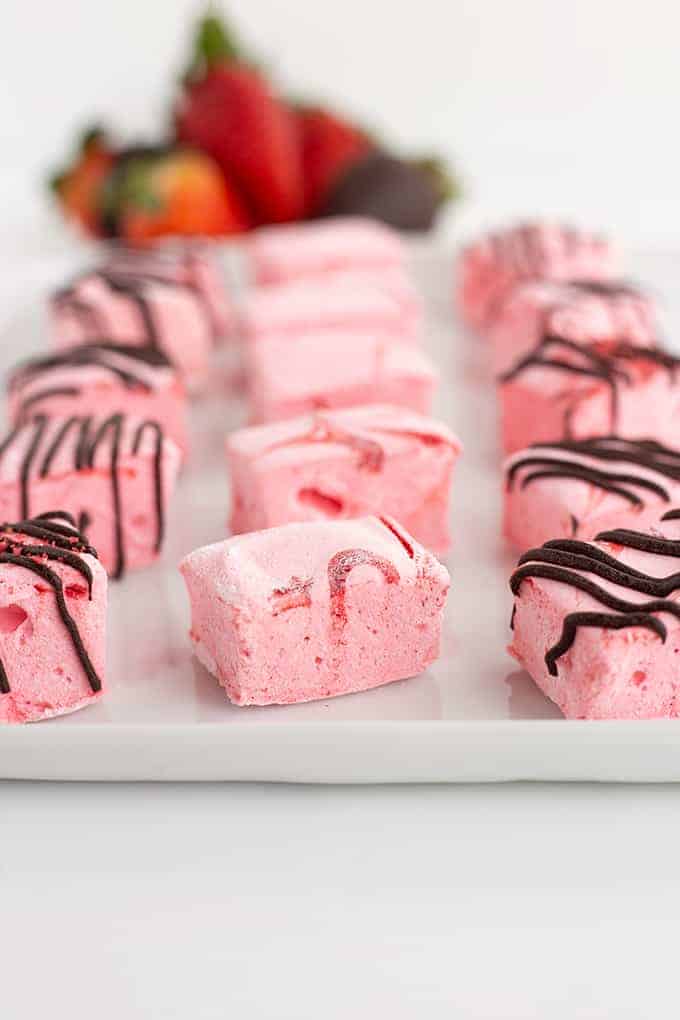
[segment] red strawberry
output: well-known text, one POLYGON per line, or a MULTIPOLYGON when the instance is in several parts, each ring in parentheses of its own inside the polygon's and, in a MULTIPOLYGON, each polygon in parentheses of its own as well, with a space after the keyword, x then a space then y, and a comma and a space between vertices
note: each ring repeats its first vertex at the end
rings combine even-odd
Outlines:
POLYGON ((99 212, 99 197, 103 183, 111 168, 114 157, 103 131, 99 127, 89 129, 83 134, 76 157, 70 166, 54 175, 50 183, 65 216, 75 222, 89 234, 98 235, 102 233, 99 212))
POLYGON ((297 115, 301 141, 305 191, 305 204, 307 216, 318 212, 325 202, 339 176, 362 157, 374 149, 374 144, 364 131, 331 111, 319 107, 300 108, 297 115))
POLYGON ((249 224, 239 196, 229 186, 216 163, 206 154, 197 150, 147 147, 129 150, 119 156, 113 172, 108 178, 102 200, 103 221, 113 235, 121 237, 132 245, 145 245, 162 236, 226 236, 242 232, 249 224))
POLYGON ((304 206, 304 190, 301 161, 294 116, 287 106, 274 93, 263 75, 255 68, 242 61, 219 19, 209 16, 202 20, 197 34, 195 60, 186 78, 184 90, 175 112, 175 126, 178 139, 203 149, 214 157, 228 178, 233 181, 249 202, 254 219, 258 222, 282 222, 301 218, 304 206))

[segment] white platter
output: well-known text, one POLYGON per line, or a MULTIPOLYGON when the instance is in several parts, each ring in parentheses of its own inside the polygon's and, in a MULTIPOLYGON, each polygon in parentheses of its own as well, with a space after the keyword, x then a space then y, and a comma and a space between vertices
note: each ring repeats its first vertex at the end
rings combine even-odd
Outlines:
MULTIPOLYGON (((171 514, 162 564, 111 586, 109 694, 101 704, 73 715, 32 726, 0 728, 0 778, 88 780, 256 780, 331 783, 538 780, 680 781, 680 722, 566 722, 505 653, 511 602, 506 580, 513 560, 500 539, 500 490, 493 386, 482 346, 456 328, 452 316, 452 258, 431 247, 414 252, 414 271, 428 300, 429 346, 443 374, 436 412, 452 424, 466 446, 454 488, 455 549, 449 563, 454 577, 440 661, 424 676, 363 694, 298 706, 247 709, 230 706, 217 685, 192 657, 186 636, 188 615, 182 582, 174 567, 184 551, 224 536, 229 498, 222 453, 224 432, 244 421, 244 408, 221 377, 215 382, 215 393, 194 410, 194 462, 184 476, 171 514)), ((674 252, 637 255, 634 273, 663 294, 669 323, 680 322, 673 300, 680 259, 674 252)), ((40 312, 34 307, 7 329, 0 354, 5 365, 44 345, 40 312)), ((234 368, 224 363, 225 379, 234 368)))

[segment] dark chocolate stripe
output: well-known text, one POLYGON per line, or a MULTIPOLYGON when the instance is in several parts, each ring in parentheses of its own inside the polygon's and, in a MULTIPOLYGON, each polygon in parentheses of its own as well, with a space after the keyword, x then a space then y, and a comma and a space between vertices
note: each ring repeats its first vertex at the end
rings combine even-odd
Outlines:
MULTIPOLYGON (((612 435, 579 440, 564 439, 552 442, 539 442, 531 444, 527 451, 537 451, 546 450, 546 457, 553 457, 551 451, 568 452, 581 455, 595 460, 631 463, 648 469, 669 478, 680 481, 680 451, 666 447, 654 440, 630 440, 612 435)), ((510 470, 513 474, 521 465, 518 461, 515 465, 511 465, 510 470)))
POLYGON ((667 630, 663 622, 645 613, 628 613, 617 616, 595 612, 578 612, 565 616, 562 633, 560 639, 548 652, 545 657, 548 672, 553 676, 557 675, 557 661, 573 644, 579 627, 593 627, 603 629, 621 629, 631 627, 641 627, 649 629, 658 635, 664 644, 667 636, 667 630))
MULTIPOLYGON (((37 477, 47 477, 61 451, 68 449, 70 462, 75 471, 94 469, 99 449, 110 439, 110 447, 107 467, 110 472, 114 523, 115 565, 111 576, 118 579, 125 570, 125 556, 119 464, 123 434, 124 415, 117 413, 98 423, 90 417, 74 416, 60 423, 42 454, 37 469, 37 477)), ((165 532, 162 465, 164 434, 159 423, 150 420, 140 423, 130 442, 130 452, 134 455, 138 454, 145 431, 150 430, 155 434, 153 495, 156 517, 156 533, 154 551, 159 552, 165 532)), ((27 533, 71 550, 86 540, 77 528, 73 516, 60 512, 54 512, 38 518, 39 526, 33 520, 26 525, 27 533), (59 525, 54 518, 67 522, 59 525)), ((27 517, 31 472, 50 420, 43 416, 37 416, 24 429, 34 429, 21 464, 20 475, 23 516, 27 517)), ((19 433, 16 429, 0 446, 0 456, 19 433)), ((78 524, 85 527, 90 523, 89 513, 82 510, 78 524)), ((84 545, 82 550, 97 555, 89 545, 84 545)))
POLYGON ((644 501, 626 485, 645 489, 656 494, 665 501, 669 501, 670 497, 666 489, 658 483, 646 478, 627 473, 609 473, 592 466, 565 459, 534 456, 527 456, 511 466, 508 473, 508 488, 512 488, 514 478, 518 470, 526 467, 535 466, 540 469, 529 473, 522 478, 521 489, 527 488, 532 482, 546 478, 567 478, 586 482, 596 487, 620 496, 636 506, 642 506, 644 501))
MULTIPOLYGON (((117 265, 114 261, 110 266, 92 270, 84 275, 97 277, 108 286, 112 293, 126 297, 137 309, 143 326, 145 341, 155 349, 160 349, 160 339, 151 304, 143 292, 149 283, 182 290, 193 297, 207 322, 212 337, 218 334, 217 323, 210 303, 201 288, 191 279, 180 280, 159 272, 150 271, 142 266, 117 265)), ((88 338, 106 335, 107 330, 100 313, 86 301, 76 295, 75 288, 80 278, 55 293, 53 299, 57 306, 68 307, 74 311, 88 338)))
POLYGON ((45 545, 16 544, 9 541, 7 551, 14 552, 19 550, 21 555, 32 557, 43 557, 70 566, 82 576, 86 582, 88 590, 88 598, 91 602, 92 596, 93 577, 92 572, 80 555, 68 551, 62 548, 45 545))
POLYGON ((109 287, 115 293, 123 295, 134 304, 138 311, 143 325, 145 338, 152 347, 159 348, 159 336, 151 305, 143 291, 143 286, 133 278, 125 279, 101 269, 97 274, 109 287))
POLYGON ((111 432, 112 436, 110 455, 110 468, 113 506, 114 512, 114 537, 116 552, 116 564, 112 575, 115 580, 123 575, 125 567, 125 553, 124 549, 120 484, 118 469, 120 453, 120 447, 123 418, 122 414, 115 414, 104 421, 98 428, 89 444, 87 460, 87 466, 93 469, 97 452, 106 437, 107 433, 111 432))
MULTIPOLYGON (((44 455, 43 459, 38 471, 39 477, 46 477, 49 472, 55 458, 62 447, 69 432, 75 428, 79 430, 79 438, 82 439, 83 427, 83 419, 77 416, 72 416, 64 421, 57 431, 44 455)), ((78 464, 78 458, 76 455, 76 464, 78 464)))
MULTIPOLYGON (((639 347, 625 342, 620 342, 601 348, 596 345, 583 345, 549 333, 533 349, 498 378, 501 385, 516 380, 527 370, 537 367, 545 367, 573 375, 580 375, 599 380, 608 387, 610 395, 610 418, 612 431, 616 430, 618 416, 619 384, 630 384, 631 379, 623 366, 626 362, 639 361, 648 361, 666 369, 674 379, 680 360, 658 348, 639 347), (564 360, 559 353, 577 356, 580 361, 564 360)), ((570 435, 570 422, 574 407, 569 407, 565 413, 565 434, 570 435)))
MULTIPOLYGON (((192 293, 204 313, 212 336, 216 337, 219 333, 219 325, 212 306, 206 295, 193 278, 193 271, 192 264, 197 257, 191 252, 184 252, 176 264, 182 264, 187 275, 184 280, 178 280, 169 275, 162 272, 162 268, 152 268, 148 259, 142 264, 134 253, 130 256, 111 260, 109 270, 119 276, 131 276, 139 280, 177 288, 183 288, 192 293)), ((169 263, 170 272, 174 270, 173 264, 169 263)), ((162 267, 162 262, 156 264, 162 267)))
POLYGON ((600 532, 594 540, 608 542, 651 554, 672 557, 680 557, 680 541, 659 537, 638 532, 628 529, 620 528, 600 532))
MULTIPOLYGON (((55 594, 57 606, 60 616, 70 636, 92 691, 96 693, 101 690, 102 685, 99 677, 91 662, 77 626, 66 605, 61 578, 51 569, 27 555, 17 554, 9 552, 0 552, 0 564, 11 564, 31 571, 39 576, 51 586, 55 594)), ((3 667, 4 681, 8 688, 4 693, 9 693, 9 684, 3 667)))
MULTIPOLYGON (((107 372, 129 389, 140 389, 149 393, 153 387, 140 371, 140 367, 163 368, 171 366, 168 358, 160 350, 150 347, 134 347, 102 341, 97 343, 80 345, 59 354, 30 359, 17 367, 10 376, 8 383, 9 391, 16 392, 39 378, 49 378, 50 373, 67 368, 95 367, 107 372)), ((83 391, 82 386, 70 385, 47 386, 25 398, 20 405, 16 416, 19 421, 25 420, 30 411, 43 401, 58 396, 78 397, 83 391)))
POLYGON ((67 396, 76 397, 82 392, 79 387, 69 386, 55 387, 57 386, 44 389, 33 395, 22 402, 19 408, 17 415, 19 420, 24 419, 28 410, 41 401, 52 398, 56 396, 67 396))
POLYGON ((148 346, 134 346, 103 340, 98 340, 93 342, 79 345, 51 355, 42 355, 25 360, 12 370, 8 379, 8 388, 12 390, 24 385, 33 378, 67 367, 95 366, 104 368, 119 376, 125 384, 146 386, 144 379, 139 374, 137 365, 145 365, 151 367, 168 367, 170 363, 166 355, 158 349, 148 346), (111 361, 111 356, 129 363, 126 368, 122 368, 111 361))
POLYGON ((155 551, 159 551, 162 545, 165 527, 163 509, 163 489, 162 466, 163 434, 160 425, 156 422, 146 420, 138 427, 132 445, 132 453, 137 454, 139 450, 144 432, 148 429, 154 432, 155 436, 154 465, 154 490, 157 532, 155 551))
POLYGON ((79 531, 60 527, 53 523, 46 523, 42 517, 37 517, 30 520, 19 522, 15 524, 4 524, 0 526, 0 540, 15 533, 26 536, 68 551, 83 553, 87 553, 97 559, 97 553, 89 544, 84 534, 79 531))
MULTIPOLYGON (((565 584, 584 592, 617 615, 605 614, 588 614, 584 625, 597 626, 593 621, 596 616, 604 627, 644 626, 661 634, 657 621, 653 622, 652 614, 665 612, 680 619, 680 604, 666 597, 680 589, 680 571, 664 577, 655 577, 627 565, 596 546, 575 540, 561 539, 547 543, 540 548, 530 550, 521 557, 509 583, 514 596, 519 596, 522 583, 529 578, 541 578, 565 584), (653 596, 653 601, 637 603, 623 599, 603 588, 585 574, 595 575, 619 587, 653 596)), ((680 557, 680 543, 624 529, 616 529, 597 536, 598 540, 611 542, 657 555, 680 557)), ((579 613, 566 618, 561 640, 546 653, 545 661, 550 672, 555 676, 557 660, 571 647, 577 633, 579 613)))
POLYGON ((617 281, 574 279, 568 281, 568 286, 593 295, 606 298, 611 297, 621 297, 642 298, 642 291, 633 284, 626 281, 617 281))
POLYGON ((48 420, 44 415, 34 418, 34 434, 24 455, 20 469, 20 489, 21 495, 20 512, 22 518, 29 518, 29 480, 31 467, 42 440, 48 424, 48 420))
MULTIPOLYGON (((63 564, 76 571, 87 583, 88 599, 92 600, 93 576, 92 571, 80 554, 90 551, 84 538, 72 525, 73 518, 64 511, 51 511, 33 519, 0 525, 0 564, 9 564, 29 570, 48 583, 54 592, 59 614, 69 634, 92 691, 97 693, 101 688, 101 681, 91 662, 77 626, 67 607, 61 578, 42 561, 46 560, 63 564), (32 538, 38 538, 39 544, 31 542, 32 538), (66 549, 68 539, 72 544, 66 549), (68 526, 58 521, 66 521, 68 526)), ((0 659, 0 693, 6 694, 11 692, 11 687, 4 663, 0 659)))
POLYGON ((7 674, 4 665, 0 659, 0 694, 7 694, 11 692, 11 688, 7 674))
POLYGON ((585 551, 573 551, 567 546, 578 546, 579 550, 593 548, 576 540, 564 539, 561 544, 562 548, 546 547, 530 550, 518 560, 519 568, 512 577, 521 576, 520 581, 530 574, 531 567, 537 563, 551 564, 574 571, 581 571, 593 574, 618 586, 656 597, 666 597, 674 591, 680 589, 680 571, 665 578, 658 578, 634 569, 630 569, 613 557, 609 557, 601 550, 595 550, 601 555, 595 556, 585 551))

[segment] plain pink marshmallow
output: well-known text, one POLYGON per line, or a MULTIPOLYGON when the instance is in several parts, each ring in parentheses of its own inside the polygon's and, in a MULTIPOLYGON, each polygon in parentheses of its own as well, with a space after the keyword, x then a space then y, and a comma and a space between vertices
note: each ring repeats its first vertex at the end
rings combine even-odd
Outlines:
POLYGON ((160 349, 176 367, 189 391, 197 392, 204 388, 209 378, 210 358, 214 344, 211 322, 200 295, 192 288, 159 278, 148 279, 142 276, 102 269, 86 273, 52 295, 51 302, 52 337, 56 346, 61 349, 83 344, 110 341, 131 346, 150 346, 160 349))
POLYGON ((322 412, 289 421, 239 430, 228 436, 227 445, 232 497, 231 531, 235 533, 258 530, 291 522, 349 518, 369 515, 394 517, 420 543, 437 554, 444 554, 450 546, 449 513, 452 475, 462 445, 444 424, 402 408, 386 405, 369 405, 339 411, 322 412))
POLYGON ((680 451, 649 443, 607 436, 597 438, 532 446, 513 455, 504 464, 504 535, 516 548, 523 549, 540 545, 548 540, 569 537, 592 539, 601 531, 617 527, 624 527, 642 530, 655 524, 669 506, 680 506, 680 451))
POLYGON ((290 704, 357 692, 418 675, 438 657, 442 616, 450 581, 447 569, 391 520, 369 517, 356 520, 295 523, 230 539, 192 552, 179 565, 187 586, 191 610, 191 637, 196 655, 236 705, 290 704))
POLYGON ((553 442, 569 438, 580 439, 611 434, 630 439, 652 438, 674 448, 680 434, 680 360, 655 348, 634 347, 626 344, 578 345, 553 337, 544 341, 500 379, 499 392, 503 449, 508 454, 539 442, 553 442))
MULTIPOLYGON (((409 272, 404 267, 396 266, 388 269, 362 269, 337 271, 325 278, 326 284, 350 290, 368 287, 386 294, 399 304, 402 312, 404 328, 408 329, 415 335, 421 335, 424 321, 424 302, 409 272)), ((313 280, 301 280, 300 284, 313 284, 313 280)))
POLYGON ((531 280, 606 280, 616 277, 618 270, 618 258, 610 243, 602 237, 557 223, 536 221, 488 234, 464 249, 460 258, 457 297, 458 308, 464 320, 478 332, 485 333, 500 313, 507 298, 518 284, 531 280))
POLYGON ((133 348, 125 345, 93 344, 68 349, 54 355, 39 356, 19 364, 10 374, 8 385, 9 418, 15 424, 41 413, 54 418, 68 418, 73 415, 104 417, 117 413, 158 422, 166 435, 174 441, 186 456, 188 449, 187 401, 184 386, 176 370, 161 351, 150 348, 133 348))
POLYGON ((61 514, 55 513, 48 519, 0 526, 0 725, 35 722, 75 711, 99 700, 105 690, 107 578, 104 568, 84 543, 78 540, 76 531, 65 524, 61 514))
POLYGON ((253 232, 246 242, 252 280, 259 284, 283 283, 316 276, 328 277, 332 273, 350 270, 391 270, 404 267, 406 261, 405 246, 397 233, 390 228, 373 220, 356 217, 337 217, 312 223, 264 227, 253 232))
POLYGON ((509 651, 528 672, 539 688, 556 704, 568 719, 639 719, 677 717, 680 710, 680 679, 678 673, 678 651, 680 647, 679 558, 677 533, 669 540, 665 534, 669 525, 659 524, 648 532, 607 530, 600 541, 588 544, 565 539, 525 553, 510 581, 514 593, 513 636, 509 651))
POLYGON ((234 324, 234 316, 225 285, 223 272, 207 247, 196 248, 172 245, 160 246, 152 252, 126 248, 114 248, 106 264, 107 268, 119 274, 129 274, 135 277, 179 283, 194 290, 203 301, 215 340, 223 338, 231 332, 234 324))
POLYGON ((239 333, 247 343, 274 338, 288 337, 293 339, 307 333, 333 329, 367 332, 400 342, 419 344, 422 340, 421 325, 415 304, 404 299, 403 293, 385 286, 381 287, 363 279, 361 274, 342 274, 342 280, 301 282, 252 288, 246 296, 239 311, 239 333), (347 280, 350 275, 355 279, 354 284, 347 280))
POLYGON ((12 431, 0 444, 0 520, 18 520, 59 509, 66 511, 78 522, 110 575, 118 578, 126 571, 147 566, 158 558, 164 536, 167 505, 174 489, 181 462, 181 451, 156 423, 112 414, 109 418, 94 420, 85 416, 51 420, 42 415, 12 431))
POLYGON ((259 424, 300 416, 316 410, 349 407, 372 402, 394 404, 425 414, 430 412, 437 379, 436 370, 423 352, 411 345, 394 343, 369 334, 326 331, 299 337, 294 342, 284 339, 271 339, 268 343, 250 345, 247 349, 247 371, 252 423, 259 424))
POLYGON ((659 335, 657 306, 651 296, 626 283, 600 282, 564 283, 541 281, 519 285, 504 304, 489 331, 493 355, 494 370, 499 373, 506 371, 547 335, 554 335, 582 344, 603 341, 622 341, 641 346, 655 346, 659 335))

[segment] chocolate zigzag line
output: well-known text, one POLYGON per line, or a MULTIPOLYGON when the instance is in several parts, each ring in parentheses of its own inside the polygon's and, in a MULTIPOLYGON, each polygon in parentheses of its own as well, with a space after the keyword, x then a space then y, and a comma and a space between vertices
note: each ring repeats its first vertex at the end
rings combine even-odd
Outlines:
MULTIPOLYGON (((112 576, 116 579, 123 575, 125 568, 125 556, 119 471, 118 469, 125 417, 118 412, 97 423, 90 417, 71 416, 60 424, 35 469, 39 478, 47 477, 55 459, 64 448, 68 436, 75 433, 71 451, 73 470, 80 471, 94 468, 98 451, 109 438, 109 467, 111 478, 115 536, 116 562, 112 576)), ((145 431, 152 430, 156 437, 154 456, 154 498, 156 518, 156 552, 160 549, 164 535, 162 461, 164 434, 159 423, 148 420, 140 423, 131 441, 130 450, 134 455, 138 453, 145 431)), ((24 454, 20 468, 21 506, 23 518, 29 518, 30 482, 35 464, 50 421, 45 415, 37 415, 25 428, 33 427, 33 434, 24 454)), ((16 427, 0 445, 0 458, 22 431, 16 427)), ((52 522, 48 528, 54 533, 60 526, 52 522)), ((66 536, 62 536, 66 542, 71 535, 66 528, 66 536)), ((69 517, 68 524, 74 519, 69 517)))
MULTIPOLYGON (((503 385, 514 380, 527 370, 536 367, 550 368, 573 375, 579 375, 599 380, 608 387, 610 394, 610 419, 612 431, 615 431, 618 417, 619 383, 630 385, 631 377, 619 363, 640 360, 650 361, 666 369, 674 379, 680 360, 657 348, 638 347, 629 343, 619 342, 602 351, 598 350, 594 345, 583 345, 549 333, 544 336, 528 354, 522 357, 508 370, 499 376, 499 383, 503 385), (577 355, 581 361, 577 362, 561 359, 551 353, 553 349, 577 355)), ((569 417, 574 408, 568 408, 565 415, 565 429, 569 434, 569 417)))
MULTIPOLYGON (((147 343, 154 349, 160 349, 160 340, 151 305, 144 293, 144 284, 153 283, 170 288, 181 289, 191 294, 209 323, 211 335, 215 335, 217 331, 211 308, 203 292, 191 281, 181 281, 160 273, 156 274, 138 270, 116 269, 115 265, 110 268, 105 267, 92 270, 84 275, 98 277, 113 293, 126 297, 137 308, 142 322, 147 343)), ((87 333, 93 330, 104 336, 107 330, 98 311, 76 294, 74 290, 77 281, 57 291, 52 295, 56 305, 70 307, 75 312, 87 333)))
MULTIPOLYGON (((514 596, 519 596, 522 583, 527 578, 536 577, 563 583, 582 591, 611 610, 612 614, 590 614, 582 625, 595 626, 595 615, 603 627, 617 629, 627 626, 643 626, 655 631, 665 640, 665 627, 662 634, 657 621, 653 622, 652 614, 664 612, 680 619, 680 604, 666 597, 680 588, 680 572, 664 577, 655 577, 625 564, 592 544, 564 538, 547 543, 542 547, 530 550, 519 559, 518 565, 509 582, 514 596), (585 573, 594 575, 620 587, 652 596, 652 601, 636 603, 618 597, 587 577, 585 573)), ((680 543, 622 529, 616 529, 597 536, 598 540, 621 544, 654 554, 680 556, 680 543)), ((579 614, 572 614, 565 618, 561 639, 546 653, 545 660, 550 674, 557 675, 557 660, 573 645, 579 626, 579 614)))
MULTIPOLYGON (((68 632, 91 689, 95 693, 101 690, 101 680, 92 664, 77 626, 68 609, 66 602, 61 578, 41 560, 48 560, 61 563, 77 571, 87 581, 88 599, 92 599, 93 575, 89 566, 78 553, 90 550, 81 534, 73 528, 69 533, 74 541, 70 548, 65 548, 63 531, 70 530, 54 523, 55 518, 72 520, 71 516, 61 512, 52 512, 33 519, 0 525, 0 563, 20 567, 36 574, 51 587, 55 595, 58 612, 68 632), (45 538, 45 543, 35 544, 22 540, 31 537, 45 538)), ((0 694, 11 693, 11 687, 4 664, 0 659, 0 694)))
POLYGON ((620 496, 636 506, 644 506, 644 501, 626 485, 642 488, 654 493, 667 502, 670 498, 669 494, 663 486, 646 478, 627 473, 609 473, 592 466, 567 459, 533 456, 527 456, 511 466, 508 472, 508 490, 512 489, 515 477, 519 470, 526 467, 535 466, 541 469, 529 473, 522 478, 521 489, 525 489, 534 481, 549 478, 569 478, 586 482, 603 490, 620 496))

